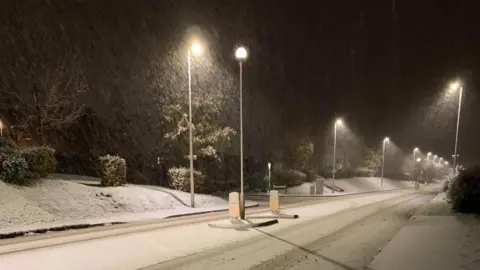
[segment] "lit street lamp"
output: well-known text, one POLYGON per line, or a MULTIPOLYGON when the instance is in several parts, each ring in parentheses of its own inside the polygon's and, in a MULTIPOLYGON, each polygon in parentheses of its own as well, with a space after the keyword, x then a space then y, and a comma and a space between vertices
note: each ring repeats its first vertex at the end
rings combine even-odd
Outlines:
POLYGON ((0 119, 0 136, 3 136, 3 123, 0 119))
POLYGON ((336 150, 337 132, 337 127, 343 125, 343 123, 342 119, 337 119, 334 124, 334 141, 333 152, 333 156, 332 175, 332 184, 333 188, 332 189, 332 193, 334 193, 335 183, 336 162, 336 150))
POLYGON ((271 185, 271 164, 269 161, 268 166, 268 179, 269 185, 268 183, 269 187, 268 185, 268 190, 270 193, 271 185))
POLYGON ((190 186, 191 196, 191 208, 195 207, 194 198, 194 184, 193 161, 193 142, 192 119, 192 100, 191 77, 191 54, 200 55, 202 50, 201 45, 195 42, 189 49, 187 54, 188 62, 188 85, 189 107, 189 150, 190 172, 190 182, 191 188, 190 186))
POLYGON ((450 91, 454 92, 458 90, 459 98, 458 109, 457 118, 456 133, 454 151, 453 170, 454 174, 456 170, 457 157, 458 141, 460 118, 462 100, 463 86, 457 81, 458 82, 453 82, 450 86, 450 91))
POLYGON ((245 47, 238 47, 235 52, 235 56, 239 63, 239 81, 240 103, 240 172, 241 191, 240 194, 240 218, 243 219, 245 218, 244 186, 243 161, 244 163, 243 156, 243 92, 243 76, 242 63, 246 60, 248 55, 247 51, 245 47))
POLYGON ((419 152, 419 148, 417 147, 415 147, 413 151, 413 159, 414 163, 416 159, 416 152, 419 152))
POLYGON ((383 141, 383 146, 382 157, 382 161, 381 178, 381 187, 383 187, 384 173, 385 156, 385 153, 386 145, 389 141, 389 138, 387 137, 385 137, 383 141))
POLYGON ((417 158, 416 160, 418 163, 421 162, 422 159, 421 158, 417 158))

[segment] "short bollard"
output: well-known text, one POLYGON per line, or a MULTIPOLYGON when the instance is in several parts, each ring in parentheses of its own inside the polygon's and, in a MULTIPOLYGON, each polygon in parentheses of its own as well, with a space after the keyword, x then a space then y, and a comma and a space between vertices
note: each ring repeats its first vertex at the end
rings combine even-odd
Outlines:
POLYGON ((238 192, 231 192, 229 195, 229 214, 231 218, 239 218, 240 216, 240 196, 238 192))
POLYGON ((271 192, 270 190, 269 201, 270 211, 274 213, 279 213, 280 209, 279 192, 276 190, 272 190, 271 192))
POLYGON ((248 218, 253 219, 276 218, 287 219, 295 219, 299 217, 298 215, 294 215, 284 214, 280 213, 280 201, 279 192, 275 190, 271 190, 273 191, 270 191, 269 200, 269 207, 272 214, 271 215, 267 215, 251 216, 248 218))
POLYGON ((268 226, 278 223, 278 219, 271 219, 264 221, 255 223, 245 220, 239 219, 241 215, 240 214, 240 194, 237 192, 233 192, 229 194, 229 212, 230 220, 224 222, 208 224, 208 226, 212 228, 225 229, 245 230, 245 229, 261 227, 268 226))

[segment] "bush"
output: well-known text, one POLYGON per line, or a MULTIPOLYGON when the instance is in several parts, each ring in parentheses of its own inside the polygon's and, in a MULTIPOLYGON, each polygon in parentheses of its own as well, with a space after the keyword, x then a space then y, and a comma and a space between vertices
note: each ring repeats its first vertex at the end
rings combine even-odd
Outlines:
POLYGON ((291 170, 282 171, 276 175, 276 181, 273 182, 273 185, 278 185, 295 186, 299 185, 307 181, 307 175, 303 172, 291 169, 291 170))
POLYGON ((355 176, 360 177, 373 177, 375 175, 375 171, 367 167, 359 167, 354 170, 354 172, 355 176))
POLYGON ((473 167, 461 172, 455 177, 451 183, 447 193, 448 198, 451 200, 453 209, 459 212, 466 213, 471 213, 480 214, 480 166, 477 165, 473 167))
POLYGON ((26 177, 30 178, 34 178, 45 177, 50 173, 56 172, 55 171, 56 166, 55 151, 52 147, 43 146, 39 147, 33 147, 25 148, 20 150, 20 155, 24 158, 28 165, 27 173, 26 177))
POLYGON ((120 186, 126 184, 126 160, 118 156, 106 155, 99 158, 100 163, 101 179, 101 186, 120 186))
POLYGON ((354 172, 353 168, 349 167, 345 167, 336 171, 335 176, 337 178, 351 178, 355 176, 355 172, 354 172))
MULTIPOLYGON (((183 167, 173 167, 168 170, 168 175, 170 179, 171 187, 174 189, 186 192, 190 192, 191 183, 190 182, 190 169, 183 167)), ((205 184, 205 176, 201 172, 194 170, 194 176, 195 192, 203 193, 207 191, 205 184)))
POLYGON ((25 185, 30 184, 31 180, 26 177, 28 168, 28 165, 26 161, 18 152, 14 151, 2 151, 0 154, 0 180, 8 183, 20 185, 25 185))

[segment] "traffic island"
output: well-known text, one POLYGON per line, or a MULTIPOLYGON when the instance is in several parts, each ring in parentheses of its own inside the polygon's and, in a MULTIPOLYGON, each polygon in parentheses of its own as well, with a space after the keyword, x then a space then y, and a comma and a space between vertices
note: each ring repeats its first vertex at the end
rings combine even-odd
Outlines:
POLYGON ((274 190, 273 189, 270 193, 269 203, 270 211, 271 211, 269 214, 253 216, 250 216, 247 218, 252 219, 264 219, 268 218, 283 219, 296 219, 300 217, 294 213, 293 215, 289 214, 281 213, 280 210, 280 204, 279 195, 278 191, 274 190))
POLYGON ((230 222, 225 222, 209 224, 207 225, 212 228, 226 229, 245 230, 250 228, 254 228, 270 226, 279 223, 277 219, 270 219, 265 221, 259 222, 251 222, 251 221, 247 219, 243 220, 239 219, 231 219, 230 222))
POLYGON ((264 221, 255 223, 250 221, 247 219, 240 219, 240 196, 238 192, 233 192, 229 194, 229 211, 230 221, 224 221, 220 223, 208 224, 208 226, 213 228, 228 229, 244 230, 250 228, 255 228, 269 226, 273 225, 278 223, 278 219, 271 219, 264 221))

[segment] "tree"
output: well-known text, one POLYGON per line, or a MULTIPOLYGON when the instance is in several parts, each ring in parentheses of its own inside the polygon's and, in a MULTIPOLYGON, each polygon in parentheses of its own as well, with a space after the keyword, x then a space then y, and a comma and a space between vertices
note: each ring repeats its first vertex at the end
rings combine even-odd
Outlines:
POLYGON ((365 166, 372 171, 377 172, 381 165, 382 161, 382 154, 380 150, 378 150, 368 149, 365 158, 365 166))
POLYGON ((4 24, 3 32, 1 38, 7 40, 1 44, 2 52, 0 59, 0 104, 3 111, 12 118, 13 123, 27 128, 36 138, 38 143, 42 144, 46 143, 45 130, 54 129, 66 124, 73 123, 82 113, 83 106, 78 98, 89 88, 83 71, 81 58, 77 49, 69 46, 64 36, 65 30, 60 26, 53 27, 38 22, 46 20, 47 15, 41 12, 30 14, 23 14, 20 10, 14 18, 4 24))

